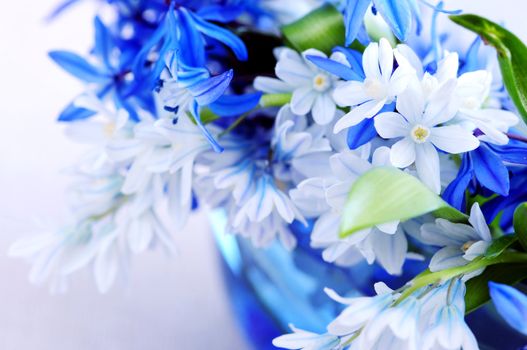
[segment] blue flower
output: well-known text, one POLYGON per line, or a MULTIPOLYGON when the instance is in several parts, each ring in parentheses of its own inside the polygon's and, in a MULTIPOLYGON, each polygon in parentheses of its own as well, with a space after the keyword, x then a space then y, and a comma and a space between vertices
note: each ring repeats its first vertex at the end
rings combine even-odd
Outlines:
POLYGON ((525 190, 527 187, 527 167, 511 168, 510 187, 510 194, 507 196, 498 196, 490 200, 483 205, 482 209, 489 221, 489 222, 493 220, 501 213, 500 220, 500 225, 505 231, 512 227, 514 211, 519 204, 527 201, 527 193, 525 190))
POLYGON ((257 93, 242 95, 224 95, 233 77, 233 71, 229 70, 213 77, 207 69, 188 66, 178 60, 176 53, 170 53, 167 59, 166 73, 167 77, 162 80, 160 91, 166 110, 174 112, 174 122, 181 116, 186 117, 189 112, 198 126, 207 138, 215 151, 222 153, 223 149, 213 137, 202 122, 200 109, 207 105, 220 116, 227 117, 242 114, 249 111, 258 104, 261 94, 257 93))
POLYGON ((170 51, 179 51, 179 57, 185 65, 196 67, 204 67, 206 63, 206 40, 214 40, 228 46, 239 60, 247 60, 248 56, 246 47, 241 39, 226 29, 207 21, 212 20, 223 22, 231 20, 240 13, 227 6, 212 5, 208 6, 202 6, 195 12, 183 5, 192 3, 188 1, 178 2, 177 8, 174 1, 172 1, 163 21, 142 47, 134 62, 134 73, 144 81, 145 86, 152 86, 156 81, 164 67, 164 58, 170 51), (154 49, 157 54, 158 60, 150 65, 148 59, 149 55, 154 49))
POLYGON ((505 197, 509 195, 510 187, 509 170, 506 165, 510 163, 522 165, 527 165, 527 144, 514 140, 510 140, 508 144, 503 146, 489 143, 481 142, 480 147, 473 151, 463 155, 461 165, 457 176, 444 191, 443 198, 451 205, 460 210, 464 210, 465 202, 465 193, 468 187, 475 194, 478 185, 479 185, 493 192, 505 197))
POLYGON ((491 282, 489 282, 490 295, 495 306, 498 312, 510 326, 523 334, 527 335, 527 296, 516 289, 507 285, 491 282))
MULTIPOLYGON (((67 51, 53 51, 48 54, 56 63, 69 73, 84 82, 94 85, 95 94, 101 99, 110 93, 117 107, 127 109, 132 119, 138 120, 136 110, 133 106, 136 102, 140 106, 150 111, 155 110, 151 94, 138 91, 132 96, 130 93, 132 77, 129 67, 136 52, 135 48, 129 45, 120 43, 97 16, 94 21, 95 31, 95 45, 93 51, 94 58, 93 63, 74 53, 67 51), (116 47, 119 54, 116 58, 115 54, 116 47)), ((93 111, 76 107, 71 102, 59 116, 59 121, 67 122, 87 118, 95 114, 93 111)))
POLYGON ((417 29, 420 29, 421 23, 419 18, 420 16, 419 8, 416 0, 403 0, 399 1, 387 0, 347 0, 345 9, 346 39, 346 45, 351 44, 356 38, 361 28, 364 17, 371 3, 373 2, 374 10, 378 12, 388 24, 397 38, 402 41, 406 41, 411 30, 413 21, 415 21, 417 29))

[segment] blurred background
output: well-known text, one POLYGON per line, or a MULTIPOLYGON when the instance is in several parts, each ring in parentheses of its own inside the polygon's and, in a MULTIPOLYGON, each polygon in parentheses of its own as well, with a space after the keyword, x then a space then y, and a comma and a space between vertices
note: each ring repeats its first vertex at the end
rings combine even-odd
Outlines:
MULTIPOLYGON (((9 245, 18 238, 32 233, 35 219, 61 223, 68 214, 64 193, 69 179, 61 171, 83 153, 83 147, 72 143, 62 135, 62 127, 54 121, 60 110, 82 90, 79 83, 61 70, 46 57, 50 49, 64 49, 84 53, 92 43, 92 19, 95 7, 92 1, 83 1, 53 23, 45 23, 44 18, 56 4, 55 0, 10 2, 0 13, 0 193, 0 274, 2 281, 0 288, 0 349, 14 350, 37 349, 78 349, 187 349, 244 350, 249 348, 237 326, 223 281, 220 262, 205 214, 197 212, 184 230, 173 235, 180 254, 171 258, 151 252, 135 257, 128 282, 115 285, 105 296, 98 293, 89 270, 75 274, 69 293, 62 295, 50 295, 46 286, 37 287, 29 284, 27 278, 29 266, 22 261, 8 258, 6 254, 9 245)), ((527 31, 522 14, 527 10, 527 3, 515 0, 448 0, 446 6, 480 14, 505 25, 526 41, 527 31)))

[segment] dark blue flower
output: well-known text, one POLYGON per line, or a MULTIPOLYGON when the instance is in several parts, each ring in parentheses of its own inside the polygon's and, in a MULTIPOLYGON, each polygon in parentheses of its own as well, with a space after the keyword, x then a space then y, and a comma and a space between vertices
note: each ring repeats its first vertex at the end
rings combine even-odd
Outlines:
POLYGON ((460 210, 465 210, 465 193, 468 188, 474 194, 480 186, 489 190, 501 196, 508 197, 510 190, 509 167, 514 164, 527 165, 527 144, 514 140, 510 140, 508 144, 503 146, 494 145, 489 143, 481 142, 480 147, 463 155, 461 165, 457 177, 445 190, 443 194, 443 198, 454 207, 460 210))

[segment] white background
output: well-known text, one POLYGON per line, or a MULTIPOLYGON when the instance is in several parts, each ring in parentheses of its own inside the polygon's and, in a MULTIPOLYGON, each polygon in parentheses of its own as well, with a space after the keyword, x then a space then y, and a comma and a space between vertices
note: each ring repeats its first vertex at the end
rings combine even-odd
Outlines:
MULTIPOLYGON (((184 231, 174 234, 180 255, 171 259, 151 252, 136 258, 128 284, 112 289, 108 295, 98 295, 89 270, 75 277, 70 292, 62 296, 50 296, 46 288, 31 286, 27 280, 28 267, 23 261, 6 258, 6 252, 11 242, 29 233, 34 218, 63 222, 68 213, 63 194, 68 180, 59 170, 72 163, 83 149, 66 140, 55 120, 60 109, 81 90, 80 84, 55 66, 46 56, 47 50, 60 48, 83 52, 92 44, 91 31, 92 5, 88 2, 77 7, 52 24, 46 25, 43 19, 56 1, 5 1, 0 16, 0 289, 0 350, 52 349, 56 350, 73 349, 81 350, 108 349, 170 349, 185 350, 204 349, 227 350, 248 349, 237 329, 222 282, 216 253, 204 214, 197 214, 184 231)), ((524 12, 527 6, 516 0, 459 1, 449 0, 446 5, 485 15, 497 21, 506 20, 507 27, 526 40, 524 12)))

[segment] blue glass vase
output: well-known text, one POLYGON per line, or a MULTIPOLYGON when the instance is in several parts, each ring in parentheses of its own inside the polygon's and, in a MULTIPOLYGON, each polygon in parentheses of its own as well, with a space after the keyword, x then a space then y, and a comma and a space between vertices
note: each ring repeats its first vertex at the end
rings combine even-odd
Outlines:
MULTIPOLYGON (((374 295, 373 284, 381 280, 396 288, 403 285, 410 278, 427 267, 421 262, 406 262, 403 276, 395 277, 388 275, 381 269, 363 263, 352 267, 343 268, 324 262, 321 257, 321 251, 309 247, 309 237, 311 229, 300 224, 293 224, 291 228, 298 241, 298 247, 290 253, 278 241, 266 248, 255 248, 249 240, 225 233, 227 218, 223 210, 217 210, 210 213, 210 220, 223 263, 225 279, 234 311, 247 338, 255 350, 277 349, 271 345, 272 339, 290 331, 289 324, 314 332, 324 332, 328 323, 338 315, 342 307, 328 297, 323 290, 328 287, 345 296, 374 295)), ((508 327, 497 314, 490 304, 470 314, 466 320, 480 342, 480 349, 514 350, 521 349, 527 345, 527 338, 508 327)))

